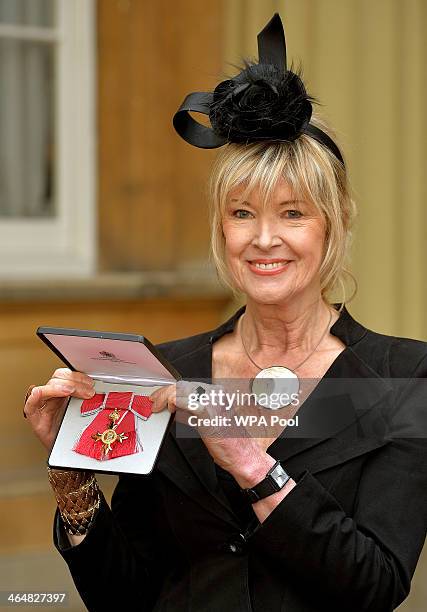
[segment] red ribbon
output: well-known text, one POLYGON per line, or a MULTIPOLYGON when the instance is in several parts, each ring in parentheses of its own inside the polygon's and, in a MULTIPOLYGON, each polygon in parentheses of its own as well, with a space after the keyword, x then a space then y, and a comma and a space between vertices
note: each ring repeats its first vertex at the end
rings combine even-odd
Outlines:
POLYGON ((106 460, 137 453, 143 450, 137 434, 137 418, 148 419, 152 413, 152 402, 148 396, 135 395, 131 392, 110 392, 106 394, 98 393, 91 398, 82 402, 81 409, 81 416, 97 415, 82 433, 73 450, 81 454, 100 460, 106 460), (99 437, 109 429, 115 431, 116 439, 107 447, 99 437), (117 418, 112 421, 112 415, 117 418))

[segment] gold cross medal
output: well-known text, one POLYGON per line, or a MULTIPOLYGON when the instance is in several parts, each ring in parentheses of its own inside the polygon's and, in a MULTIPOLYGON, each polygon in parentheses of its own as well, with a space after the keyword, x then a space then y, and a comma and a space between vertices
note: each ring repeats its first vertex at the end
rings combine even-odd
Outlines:
POLYGON ((101 441, 103 446, 103 455, 106 456, 112 449, 112 445, 117 442, 121 443, 129 437, 122 433, 118 434, 115 430, 116 430, 118 424, 115 422, 120 418, 120 414, 116 408, 114 411, 108 415, 110 420, 108 428, 102 433, 98 432, 96 434, 92 434, 92 438, 96 441, 101 441))

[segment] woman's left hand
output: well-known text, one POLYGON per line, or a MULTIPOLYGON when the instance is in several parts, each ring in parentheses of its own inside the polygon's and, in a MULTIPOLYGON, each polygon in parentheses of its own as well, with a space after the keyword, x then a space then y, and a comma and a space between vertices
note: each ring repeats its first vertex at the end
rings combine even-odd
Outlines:
MULTIPOLYGON (((267 449, 280 434, 284 427, 274 428, 256 425, 255 429, 236 423, 234 415, 250 411, 250 415, 260 414, 260 408, 256 406, 235 410, 226 410, 224 406, 211 403, 205 406, 201 405, 195 410, 190 408, 190 395, 196 396, 199 383, 180 381, 177 383, 157 390, 150 396, 153 403, 152 412, 160 412, 166 408, 171 412, 176 412, 176 417, 178 421, 191 426, 197 423, 197 429, 208 451, 217 465, 231 473, 238 480, 245 481, 245 476, 256 470, 267 471, 275 461, 266 453, 267 449), (215 424, 214 417, 218 417, 215 424)), ((212 397, 213 392, 217 398, 224 389, 218 385, 209 385, 203 382, 204 398, 212 397)))

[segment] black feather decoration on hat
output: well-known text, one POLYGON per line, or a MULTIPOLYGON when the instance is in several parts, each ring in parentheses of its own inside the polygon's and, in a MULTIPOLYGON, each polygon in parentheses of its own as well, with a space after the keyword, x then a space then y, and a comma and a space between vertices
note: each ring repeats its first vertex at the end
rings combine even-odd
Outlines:
POLYGON ((344 161, 339 149, 332 139, 321 129, 310 123, 314 99, 307 93, 301 77, 301 72, 287 69, 286 41, 282 22, 277 12, 257 36, 259 63, 246 64, 239 74, 232 78, 221 82, 213 92, 195 92, 188 94, 174 116, 173 123, 178 134, 189 143, 195 146, 208 149, 220 147, 227 143, 248 143, 256 141, 283 141, 294 142, 301 134, 306 134, 330 150, 343 165, 344 161), (190 112, 208 115, 212 126, 206 126, 190 115, 190 112))
POLYGON ((215 89, 209 115, 211 124, 216 133, 232 142, 242 142, 262 140, 278 140, 293 141, 301 135, 309 123, 312 113, 312 98, 308 95, 299 74, 270 64, 247 64, 245 69, 232 79, 221 82, 215 89))

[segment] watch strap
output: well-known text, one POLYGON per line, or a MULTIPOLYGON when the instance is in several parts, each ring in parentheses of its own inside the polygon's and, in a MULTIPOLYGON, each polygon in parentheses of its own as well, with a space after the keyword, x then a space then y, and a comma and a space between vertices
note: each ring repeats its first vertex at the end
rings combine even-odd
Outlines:
POLYGON ((268 472, 263 480, 253 487, 241 490, 244 495, 248 498, 251 503, 254 503, 271 495, 281 490, 286 484, 290 478, 282 466, 280 461, 277 461, 268 472))

